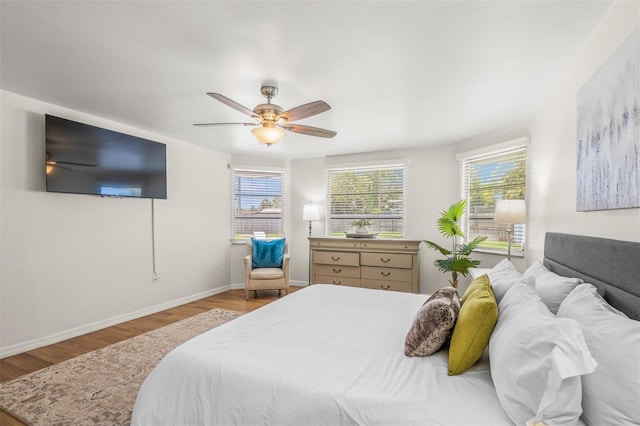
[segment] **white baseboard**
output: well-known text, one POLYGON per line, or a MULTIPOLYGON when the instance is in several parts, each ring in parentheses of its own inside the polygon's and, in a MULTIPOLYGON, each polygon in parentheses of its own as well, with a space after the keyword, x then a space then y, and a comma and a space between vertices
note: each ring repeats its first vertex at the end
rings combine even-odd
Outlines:
POLYGON ((147 308, 99 321, 86 325, 56 333, 40 338, 16 344, 0 349, 0 359, 52 344, 118 324, 145 316, 191 302, 233 289, 244 288, 244 283, 240 285, 236 284, 224 286, 212 289, 196 294, 177 299, 147 308))

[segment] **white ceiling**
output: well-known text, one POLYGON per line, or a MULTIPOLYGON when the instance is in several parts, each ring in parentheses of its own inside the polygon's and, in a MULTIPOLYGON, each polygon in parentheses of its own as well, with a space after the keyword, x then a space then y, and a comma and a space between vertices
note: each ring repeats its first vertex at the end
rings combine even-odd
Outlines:
POLYGON ((527 125, 542 99, 577 54, 612 1, 317 1, 228 1, 101 1, 1 1, 1 85, 4 89, 231 154, 300 158, 414 147, 450 143, 527 125), (244 122, 248 117, 204 94, 217 91, 251 109, 264 101, 259 88, 266 81, 275 82, 281 91, 273 101, 286 109, 321 98, 332 106, 330 111, 297 122, 338 131, 333 140, 288 133, 280 144, 269 148, 258 144, 247 127, 196 128, 193 122, 244 122))

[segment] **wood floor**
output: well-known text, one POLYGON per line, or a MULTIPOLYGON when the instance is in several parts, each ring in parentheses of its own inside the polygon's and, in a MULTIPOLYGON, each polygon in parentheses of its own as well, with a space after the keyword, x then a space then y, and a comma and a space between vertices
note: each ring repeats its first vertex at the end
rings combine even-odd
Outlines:
MULTIPOLYGON (((254 298, 251 291, 249 301, 245 301, 245 290, 229 291, 202 299, 183 305, 120 324, 44 347, 36 349, 0 360, 0 383, 78 356, 167 325, 180 320, 215 308, 219 308, 242 312, 249 312, 278 299, 278 291, 263 290, 258 292, 258 297, 254 298)), ((6 426, 25 425, 0 409, 0 425, 6 426)), ((289 292, 299 290, 299 287, 290 287, 289 292)))

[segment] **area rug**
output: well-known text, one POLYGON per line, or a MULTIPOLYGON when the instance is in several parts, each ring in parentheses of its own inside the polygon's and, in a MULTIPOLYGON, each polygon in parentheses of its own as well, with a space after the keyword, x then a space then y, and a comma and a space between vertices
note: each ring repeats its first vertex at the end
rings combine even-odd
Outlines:
POLYGON ((180 344, 206 331, 238 317, 241 313, 219 309, 209 311, 63 362, 20 377, 0 385, 0 408, 26 423, 33 426, 70 425, 129 425, 133 408, 138 391, 146 377, 165 355, 180 344))

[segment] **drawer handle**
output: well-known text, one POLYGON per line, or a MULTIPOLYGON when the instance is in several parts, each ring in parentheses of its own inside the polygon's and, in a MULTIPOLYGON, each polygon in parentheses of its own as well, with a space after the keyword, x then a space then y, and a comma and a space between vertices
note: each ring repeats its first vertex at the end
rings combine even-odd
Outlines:
POLYGON ((381 288, 386 290, 390 289, 390 287, 392 286, 388 285, 385 286, 381 284, 380 286, 381 288))
POLYGON ((382 276, 386 277, 390 276, 391 272, 380 272, 382 276))
POLYGON ((331 256, 331 258, 333 261, 337 261, 341 259, 340 258, 339 256, 337 257, 331 256))
POLYGON ((334 268, 332 269, 334 273, 339 273, 343 270, 341 268, 335 269, 337 268, 334 268))
POLYGON ((380 258, 381 262, 386 263, 390 262, 391 259, 390 258, 384 259, 385 258, 380 258))
POLYGON ((333 284, 337 285, 341 285, 342 283, 341 281, 337 281, 337 283, 334 279, 333 284))

